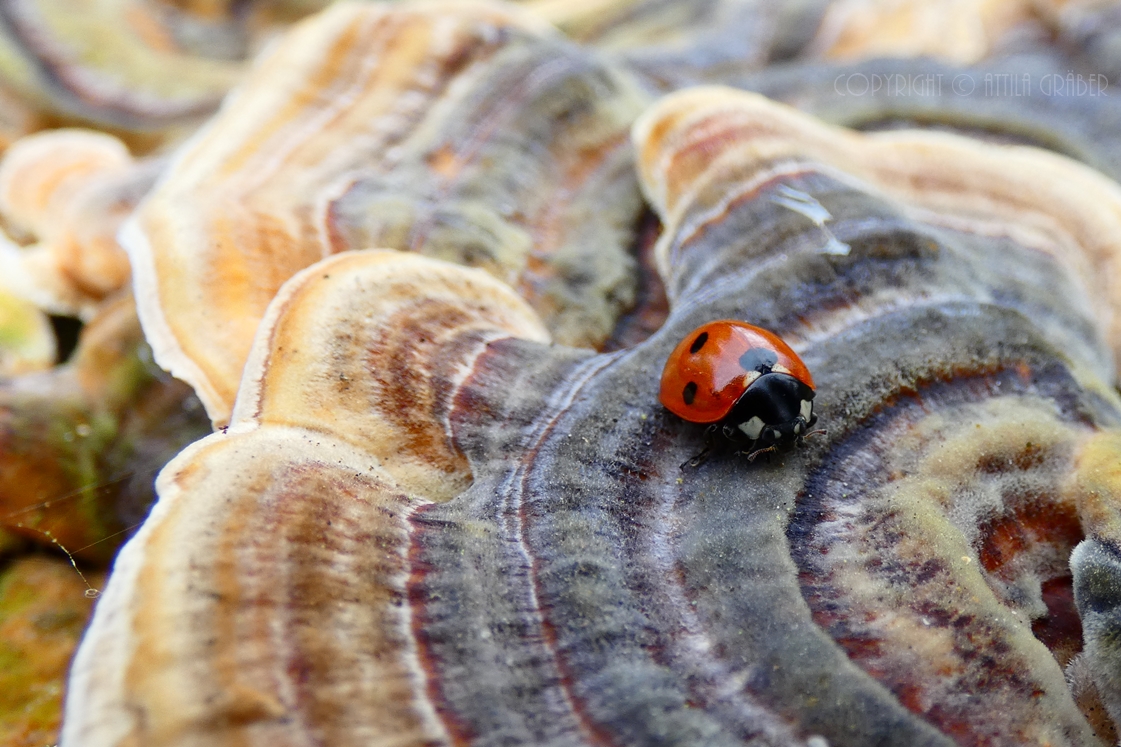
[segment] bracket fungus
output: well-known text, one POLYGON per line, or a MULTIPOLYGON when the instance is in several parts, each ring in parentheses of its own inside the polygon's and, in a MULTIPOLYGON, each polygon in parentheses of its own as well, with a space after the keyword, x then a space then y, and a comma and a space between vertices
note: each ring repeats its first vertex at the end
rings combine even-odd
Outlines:
POLYGON ((809 44, 831 0, 790 0, 781 4, 759 0, 713 0, 705 2, 667 3, 656 0, 593 0, 587 3, 564 0, 524 0, 520 5, 552 23, 572 39, 596 48, 611 60, 636 73, 650 87, 663 92, 707 81, 722 81, 766 66, 770 62, 793 56, 809 44))
MULTIPOLYGON (((560 326, 492 274, 416 254, 381 250, 347 252, 310 264, 329 245, 309 220, 264 225, 252 212, 240 230, 308 239, 305 263, 264 307, 265 289, 219 301, 261 322, 250 348, 223 363, 241 384, 210 385, 212 415, 236 387, 229 428, 190 446, 162 471, 152 516, 122 551, 73 667, 63 734, 65 747, 116 745, 329 744, 1088 745, 1115 742, 1121 701, 1117 680, 1121 400, 1113 388, 1120 345, 1116 285, 1121 189, 1090 169, 1041 150, 984 145, 940 133, 853 134, 741 90, 705 88, 670 95, 645 112, 632 128, 641 187, 665 226, 655 251, 672 309, 663 327, 642 343, 609 354, 551 342, 560 326), (685 331, 718 318, 748 319, 783 336, 812 370, 825 436, 791 452, 751 462, 729 450, 692 469, 679 466, 700 448, 703 432, 657 405, 658 371, 685 331)), ((382 12, 342 5, 299 30, 293 39, 346 27, 358 17, 388 23, 382 12)), ((133 241, 157 231, 175 173, 194 166, 183 158, 133 226, 133 241)), ((152 303, 169 291, 153 246, 136 246, 152 303)), ((407 28, 430 29, 432 19, 407 15, 407 28)), ((186 152, 199 154, 221 117, 186 152)), ((256 95, 248 87, 226 112, 256 95)))
POLYGON ((88 130, 62 129, 31 135, 16 142, 0 159, 0 211, 12 236, 26 240, 28 246, 20 246, 6 236, 0 246, 0 266, 4 271, 0 284, 53 313, 88 318, 97 312, 99 302, 125 288, 130 278, 129 260, 115 238, 121 223, 153 183, 161 162, 157 159, 134 160, 120 139, 88 130))
MULTIPOLYGON (((999 237, 1032 250, 1028 257, 1047 256, 1077 285, 1056 288, 1038 281, 1034 295, 1062 293, 1062 308, 1035 315, 1032 303, 1044 303, 1024 295, 1020 309, 1045 331, 1053 343, 1093 367, 1102 380, 1113 384, 1121 351, 1121 208, 1121 187, 1095 170, 1039 149, 994 145, 938 132, 910 131, 860 134, 827 125, 746 93, 722 110, 732 88, 698 88, 666 97, 657 105, 665 117, 648 116, 637 125, 638 138, 651 152, 641 154, 638 163, 648 197, 663 208, 668 229, 655 257, 665 278, 673 265, 695 261, 685 254, 689 241, 718 227, 726 231, 726 208, 808 168, 825 172, 835 180, 867 189, 899 202, 905 216, 946 230, 999 237), (664 130, 674 126, 693 140, 662 147, 665 132, 648 129, 654 121, 664 130), (704 202, 711 212, 698 210, 696 203, 704 202)), ((681 274, 692 284, 706 284, 735 268, 709 266, 702 272, 681 274)), ((996 275, 1031 272, 1026 262, 1014 262, 1011 255, 989 271, 996 275)), ((667 279, 667 291, 671 300, 688 290, 667 279)), ((834 233, 841 220, 830 214, 834 233)))
POLYGON ((532 310, 508 287, 484 273, 409 254, 374 250, 340 254, 309 267, 287 282, 270 305, 255 343, 229 428, 192 445, 167 466, 156 483, 161 497, 148 521, 116 561, 113 578, 77 659, 64 739, 81 745, 114 744, 134 739, 168 744, 212 741, 312 739, 348 744, 356 740, 440 741, 446 733, 423 699, 424 690, 404 597, 409 564, 409 518, 420 506, 449 499, 470 484, 470 466, 450 442, 445 419, 458 384, 490 340, 513 336, 542 344, 549 336, 532 310), (289 655, 274 656, 272 630, 291 633, 289 655), (299 659, 301 685, 292 691, 288 674, 299 659))
POLYGON ((196 56, 180 48, 167 21, 180 20, 161 10, 158 2, 123 2, 119 0, 92 0, 79 6, 61 0, 13 0, 0 8, 0 40, 6 53, 0 61, 0 84, 43 111, 61 117, 124 130, 142 131, 168 127, 208 115, 238 78, 242 66, 229 61, 196 56))
POLYGON ((964 63, 972 63, 989 56, 1012 36, 1033 34, 1042 35, 1058 24, 1061 13, 1069 14, 1080 6, 1092 6, 1095 2, 1064 2, 1028 0, 956 0, 935 4, 905 0, 888 3, 870 2, 866 0, 839 0, 828 7, 813 45, 817 54, 832 59, 854 59, 858 58, 936 56, 964 63))
POLYGON ((601 344, 634 294, 633 262, 627 251, 641 205, 626 134, 647 98, 626 75, 556 34, 547 24, 515 8, 496 4, 431 2, 394 6, 342 2, 297 25, 262 57, 219 113, 182 149, 122 235, 136 274, 141 317, 158 361, 196 389, 217 425, 227 421, 251 341, 265 308, 281 284, 299 270, 335 252, 379 246, 411 251, 482 268, 520 289, 560 342, 581 345, 601 344))

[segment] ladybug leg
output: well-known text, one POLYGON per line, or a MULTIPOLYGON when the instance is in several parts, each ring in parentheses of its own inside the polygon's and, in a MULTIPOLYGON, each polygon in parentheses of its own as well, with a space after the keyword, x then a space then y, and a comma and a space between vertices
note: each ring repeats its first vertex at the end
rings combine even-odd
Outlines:
POLYGON ((687 467, 695 468, 706 462, 711 452, 711 447, 706 446, 701 452, 681 464, 679 468, 683 470, 687 467))
POLYGON ((717 429, 717 425, 710 425, 704 432, 704 440, 705 444, 703 450, 699 453, 680 465, 679 469, 684 469, 687 467, 697 467, 704 463, 708 458, 712 450, 714 442, 714 435, 717 429))
POLYGON ((759 456, 766 453, 772 453, 777 451, 775 444, 767 447, 753 451, 747 455, 748 461, 752 462, 759 456))

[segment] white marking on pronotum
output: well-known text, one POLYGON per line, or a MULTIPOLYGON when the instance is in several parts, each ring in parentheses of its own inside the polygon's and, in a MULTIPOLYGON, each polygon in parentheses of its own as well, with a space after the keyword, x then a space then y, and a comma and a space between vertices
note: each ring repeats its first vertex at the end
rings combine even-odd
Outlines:
POLYGON ((749 439, 758 440, 764 426, 763 422, 758 416, 754 416, 747 421, 739 424, 739 428, 749 439))
POLYGON ((851 247, 847 244, 838 240, 825 223, 833 218, 829 211, 813 197, 806 193, 783 184, 777 188, 778 195, 771 198, 774 203, 787 208, 808 218, 824 232, 828 239, 826 245, 821 249, 822 253, 846 256, 850 253, 851 247))
POLYGON ((802 400, 800 406, 800 415, 804 421, 808 423, 812 415, 812 400, 802 400))

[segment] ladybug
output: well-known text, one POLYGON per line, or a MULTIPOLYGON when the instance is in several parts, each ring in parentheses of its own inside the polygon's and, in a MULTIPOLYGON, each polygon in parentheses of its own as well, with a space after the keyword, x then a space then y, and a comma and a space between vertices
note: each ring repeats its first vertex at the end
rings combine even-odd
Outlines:
MULTIPOLYGON (((705 435, 708 444, 715 432, 734 442, 749 442, 749 459, 790 444, 799 443, 808 436, 823 431, 810 431, 818 419, 813 411, 814 385, 810 372, 798 355, 778 336, 764 329, 737 320, 717 320, 705 324, 689 333, 669 356, 662 375, 659 399, 666 408, 686 421, 710 425, 705 435)), ((705 451, 690 461, 695 467, 709 451, 707 445, 705 451)))

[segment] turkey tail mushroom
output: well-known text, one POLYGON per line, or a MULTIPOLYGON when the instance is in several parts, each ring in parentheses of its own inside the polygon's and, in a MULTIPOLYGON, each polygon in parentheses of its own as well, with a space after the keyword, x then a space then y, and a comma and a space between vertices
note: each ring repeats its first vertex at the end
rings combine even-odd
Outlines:
MULTIPOLYGON (((266 310, 249 309, 246 320, 264 319, 249 353, 222 362, 243 375, 228 430, 193 445, 163 471, 154 514, 122 552, 74 666, 64 736, 66 746, 236 744, 775 745, 1095 745, 1116 740, 1117 686, 1117 448, 1121 403, 1113 388, 1120 337, 1117 279, 1121 192, 1114 182, 1056 155, 933 133, 856 135, 743 91, 708 87, 667 96, 639 118, 632 132, 641 185, 665 227, 655 251, 672 308, 663 327, 639 345, 607 354, 549 342, 550 318, 491 275, 424 257, 378 251, 338 255, 295 274, 266 310), (705 431, 658 406, 658 373, 685 333, 712 319, 742 319, 783 336, 812 372, 823 436, 756 461, 724 448, 696 467, 680 465, 704 445, 705 431)), ((340 5, 332 19, 363 11, 340 5)))

